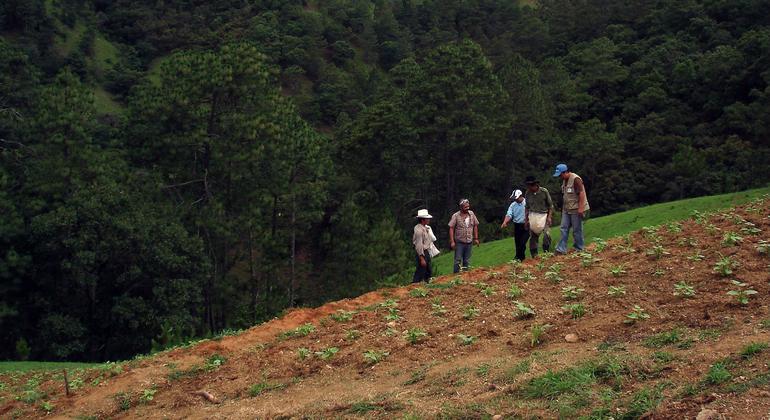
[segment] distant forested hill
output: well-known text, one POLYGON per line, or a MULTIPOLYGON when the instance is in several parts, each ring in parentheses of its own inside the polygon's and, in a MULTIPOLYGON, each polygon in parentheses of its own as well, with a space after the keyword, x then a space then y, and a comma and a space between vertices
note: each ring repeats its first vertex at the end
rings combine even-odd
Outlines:
POLYGON ((498 226, 512 188, 532 173, 548 188, 559 190, 549 173, 562 160, 585 178, 594 214, 606 214, 645 204, 766 185, 770 152, 770 0, 542 1, 526 6, 511 0, 337 0, 333 1, 185 0, 6 0, 0 3, 0 334, 0 357, 84 360, 120 358, 268 319, 283 309, 361 293, 412 264, 409 240, 415 210, 428 206, 441 241, 446 239, 445 223, 461 197, 469 197, 483 223, 482 239, 500 238, 498 226))

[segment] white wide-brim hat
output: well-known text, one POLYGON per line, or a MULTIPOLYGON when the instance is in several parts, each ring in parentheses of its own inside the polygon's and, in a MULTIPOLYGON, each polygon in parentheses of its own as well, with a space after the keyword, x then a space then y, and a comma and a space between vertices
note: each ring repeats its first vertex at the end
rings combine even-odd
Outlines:
POLYGON ((415 216, 419 219, 420 218, 424 218, 429 219, 433 218, 433 216, 429 214, 427 209, 420 209, 419 211, 418 209, 417 216, 415 216))

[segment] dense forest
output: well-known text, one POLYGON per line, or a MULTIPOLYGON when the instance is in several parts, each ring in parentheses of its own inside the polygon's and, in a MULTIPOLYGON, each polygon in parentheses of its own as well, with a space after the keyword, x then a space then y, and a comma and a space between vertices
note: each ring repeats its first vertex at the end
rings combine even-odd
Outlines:
POLYGON ((387 282, 399 282, 412 262, 409 241, 416 210, 426 206, 434 215, 438 235, 446 238, 446 222, 461 197, 469 197, 482 223, 482 241, 503 237, 498 227, 512 188, 532 173, 549 188, 558 189, 550 174, 555 163, 565 161, 585 179, 594 216, 651 203, 766 185, 770 158, 770 0, 541 0, 535 3, 498 0, 5 0, 0 3, 0 304, 0 359, 114 360, 265 321, 289 307, 355 295, 387 282))

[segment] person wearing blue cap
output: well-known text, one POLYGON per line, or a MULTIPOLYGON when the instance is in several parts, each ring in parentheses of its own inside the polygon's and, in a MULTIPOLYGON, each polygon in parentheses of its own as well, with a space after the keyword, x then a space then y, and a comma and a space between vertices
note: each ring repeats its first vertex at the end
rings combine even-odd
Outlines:
POLYGON ((565 163, 561 163, 556 166, 553 176, 562 178, 562 191, 563 197, 561 227, 560 225, 561 236, 560 241, 556 248, 556 254, 566 254, 567 250, 568 235, 571 227, 573 232, 574 246, 576 250, 582 251, 584 247, 583 228, 583 220, 585 216, 585 212, 590 209, 583 181, 580 176, 570 171, 565 163))

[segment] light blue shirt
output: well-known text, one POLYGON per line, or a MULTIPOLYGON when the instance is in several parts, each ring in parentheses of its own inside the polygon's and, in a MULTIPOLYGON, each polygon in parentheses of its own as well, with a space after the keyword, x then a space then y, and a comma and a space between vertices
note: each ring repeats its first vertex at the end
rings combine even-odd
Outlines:
POLYGON ((524 200, 520 203, 515 201, 511 203, 506 214, 507 217, 510 217, 513 223, 524 223, 525 219, 525 210, 526 200, 524 200))

